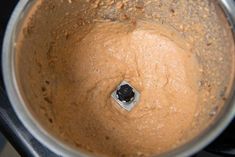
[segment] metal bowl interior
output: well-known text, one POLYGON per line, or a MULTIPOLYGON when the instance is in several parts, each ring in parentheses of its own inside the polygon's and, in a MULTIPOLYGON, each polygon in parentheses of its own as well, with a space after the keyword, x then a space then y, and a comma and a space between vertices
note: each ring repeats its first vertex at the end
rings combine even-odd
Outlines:
MULTIPOLYGON (((17 57, 15 44, 18 40, 19 32, 22 32, 22 26, 26 17, 36 8, 36 1, 22 0, 18 4, 13 13, 6 32, 4 40, 2 61, 3 71, 4 80, 7 92, 13 107, 17 115, 22 122, 29 131, 42 143, 53 151, 59 155, 66 156, 93 156, 87 152, 73 148, 60 140, 53 133, 49 132, 47 127, 43 126, 42 124, 35 115, 30 108, 27 99, 27 94, 25 94, 19 84, 19 75, 17 69, 17 57)), ((229 88, 227 88, 226 101, 225 105, 221 109, 214 119, 210 126, 203 130, 199 135, 180 147, 164 154, 161 156, 187 156, 191 155, 195 153, 204 147, 217 137, 229 123, 235 115, 235 105, 234 90, 234 65, 230 65, 233 69, 229 72, 232 76, 228 76, 228 80, 229 88)), ((235 6, 232 1, 221 0, 219 4, 228 18, 231 25, 234 26, 234 17, 232 10, 234 10, 235 6)), ((230 58, 234 60, 234 52, 230 58)))

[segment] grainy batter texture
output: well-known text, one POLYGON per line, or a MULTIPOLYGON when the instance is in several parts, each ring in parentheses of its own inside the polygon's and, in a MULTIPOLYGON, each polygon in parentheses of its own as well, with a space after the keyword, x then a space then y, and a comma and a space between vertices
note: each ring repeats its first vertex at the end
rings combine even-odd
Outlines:
POLYGON ((23 29, 16 45, 19 83, 31 110, 44 127, 56 137, 76 148, 107 156, 122 157, 150 156, 166 152, 186 142, 194 137, 212 122, 214 116, 218 114, 227 96, 231 81, 234 76, 233 69, 234 49, 232 35, 226 22, 221 23, 225 18, 216 14, 216 5, 210 1, 171 0, 131 1, 94 0, 90 1, 74 0, 69 1, 65 0, 40 0, 23 23, 23 29), (111 94, 123 79, 127 81, 141 93, 140 101, 131 112, 124 110, 112 99, 111 94))
MULTIPOLYGON (((171 37, 175 35, 168 30, 165 30, 159 26, 149 23, 136 22, 136 26, 129 24, 124 24, 108 22, 109 23, 97 23, 83 39, 67 50, 67 55, 64 56, 66 61, 75 64, 68 64, 67 71, 73 71, 75 82, 62 86, 58 89, 59 95, 63 95, 65 90, 72 95, 77 95, 74 100, 76 104, 73 109, 74 113, 67 111, 64 107, 65 102, 55 108, 58 110, 62 110, 66 112, 57 112, 57 118, 61 123, 68 115, 70 120, 74 122, 71 129, 70 135, 75 139, 85 145, 89 145, 90 149, 117 156, 123 151, 128 155, 136 155, 137 152, 146 154, 160 152, 168 150, 180 140, 185 132, 190 128, 196 108, 198 92, 197 82, 199 78, 198 73, 198 66, 194 55, 188 50, 186 46, 178 45, 171 37), (117 85, 124 80, 130 82, 141 94, 140 102, 131 112, 123 111, 113 99, 110 95, 117 85)), ((61 81, 69 78, 70 76, 64 75, 61 81)))

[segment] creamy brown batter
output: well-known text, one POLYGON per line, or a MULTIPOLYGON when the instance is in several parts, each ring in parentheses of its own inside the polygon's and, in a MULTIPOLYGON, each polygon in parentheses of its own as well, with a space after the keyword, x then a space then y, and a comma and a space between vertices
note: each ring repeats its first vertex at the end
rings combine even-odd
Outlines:
POLYGON ((207 126, 212 117, 218 112, 226 94, 226 87, 229 83, 229 77, 222 77, 221 72, 225 75, 231 74, 232 60, 229 54, 233 49, 231 33, 218 24, 219 19, 215 13, 215 6, 209 7, 212 3, 183 0, 179 1, 170 0, 142 1, 115 1, 109 0, 84 2, 80 0, 67 1, 63 0, 59 2, 57 0, 47 1, 41 0, 38 10, 30 20, 25 22, 24 28, 17 44, 18 56, 18 64, 21 87, 32 111, 47 130, 64 141, 77 148, 81 148, 87 151, 108 156, 147 156, 159 154, 170 150, 182 144, 198 134, 203 129, 207 126), (141 93, 140 102, 129 112, 121 108, 110 95, 123 80, 127 81, 141 93), (222 43, 221 39, 228 42, 222 43))
MULTIPOLYGON (((77 97, 75 101, 77 105, 76 110, 88 111, 94 119, 85 120, 81 120, 83 116, 79 111, 75 115, 70 117, 75 123, 71 132, 73 134, 80 132, 79 136, 74 138, 82 139, 83 143, 89 145, 92 150, 98 150, 102 152, 104 147, 109 147, 109 151, 114 155, 118 152, 125 152, 130 155, 137 153, 153 153, 157 151, 161 152, 169 149, 179 141, 185 132, 189 129, 192 122, 197 102, 198 89, 197 85, 198 77, 198 66, 195 57, 182 42, 180 46, 175 42, 177 39, 169 38, 175 34, 157 25, 149 23, 137 22, 136 27, 130 24, 114 23, 97 23, 84 38, 68 51, 72 56, 69 60, 74 60, 72 65, 77 82, 68 86, 72 88, 77 97), (111 97, 111 93, 119 83, 124 80, 129 82, 141 93, 141 98, 139 104, 131 112, 121 111, 118 105, 111 97), (82 132, 80 126, 92 127, 88 130, 82 132), (86 139, 85 135, 92 136, 92 141, 86 139)), ((62 113, 58 118, 62 118, 68 113, 62 113)))

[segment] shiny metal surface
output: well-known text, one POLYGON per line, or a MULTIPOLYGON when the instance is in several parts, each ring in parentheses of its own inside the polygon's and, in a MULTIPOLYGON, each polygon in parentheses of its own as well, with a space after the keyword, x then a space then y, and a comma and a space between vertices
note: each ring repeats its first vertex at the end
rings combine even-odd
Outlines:
MULTIPOLYGON (((4 40, 3 47, 2 61, 3 73, 4 81, 9 98, 14 109, 17 115, 22 122, 29 131, 31 133, 42 143, 57 154, 61 156, 70 157, 77 156, 84 157, 89 155, 81 152, 70 147, 62 143, 52 136, 45 131, 39 124, 32 115, 27 108, 25 103, 21 95, 17 86, 16 78, 15 74, 14 61, 15 54, 14 47, 15 38, 17 37, 17 33, 19 28, 19 24, 22 18, 24 17, 31 5, 33 5, 34 0, 20 0, 12 15, 9 23, 7 29, 4 40)), ((189 156, 197 152, 203 148, 207 145, 220 134, 233 118, 235 114, 235 102, 234 89, 231 95, 231 99, 223 110, 221 115, 217 117, 217 121, 197 138, 177 149, 167 153, 161 156, 178 156, 180 157, 189 156)), ((232 0, 219 0, 218 2, 224 10, 227 15, 229 20, 234 27, 235 25, 235 2, 232 0)))
POLYGON ((140 97, 140 93, 132 86, 127 82, 126 81, 122 81, 120 85, 119 84, 117 88, 111 95, 116 102, 123 108, 128 111, 130 111, 138 104, 140 97), (135 95, 134 94, 133 100, 132 100, 129 102, 121 101, 118 99, 118 95, 116 93, 122 85, 130 85, 128 86, 132 87, 132 89, 135 95))
POLYGON ((221 6, 224 10, 227 15, 228 19, 232 25, 231 25, 234 31, 235 27, 235 1, 233 0, 219 0, 219 2, 221 6))

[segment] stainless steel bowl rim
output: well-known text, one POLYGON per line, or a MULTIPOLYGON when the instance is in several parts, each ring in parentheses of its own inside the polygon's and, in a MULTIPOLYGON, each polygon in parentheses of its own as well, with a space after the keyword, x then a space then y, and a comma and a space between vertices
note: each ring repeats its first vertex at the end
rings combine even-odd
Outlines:
MULTIPOLYGON (((21 96, 18 89, 14 70, 14 46, 14 42, 17 29, 18 22, 22 19, 24 10, 33 0, 20 0, 17 5, 12 15, 8 24, 4 39, 2 53, 2 59, 3 77, 7 93, 10 100, 12 106, 18 117, 23 124, 32 135, 39 141, 59 156, 72 157, 78 156, 81 157, 92 156, 79 151, 74 149, 62 143, 58 140, 50 135, 43 129, 32 115, 27 108, 25 103, 21 96)), ((164 156, 174 156, 183 157, 189 156, 197 152, 203 148, 207 145, 221 133, 228 125, 234 117, 235 113, 235 101, 234 88, 232 91, 232 97, 229 103, 226 113, 214 124, 206 130, 204 134, 200 135, 198 138, 179 148, 163 155, 164 156)), ((228 17, 232 26, 235 26, 235 2, 232 0, 218 0, 228 17)), ((32 152, 33 156, 37 156, 37 152, 32 152)))

